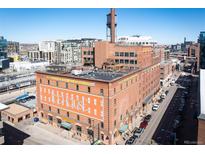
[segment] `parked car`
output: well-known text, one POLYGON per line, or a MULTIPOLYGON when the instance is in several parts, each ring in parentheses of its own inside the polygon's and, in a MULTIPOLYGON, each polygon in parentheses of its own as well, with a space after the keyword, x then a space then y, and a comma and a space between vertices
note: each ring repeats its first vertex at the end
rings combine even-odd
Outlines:
POLYGON ((133 136, 129 138, 125 143, 125 145, 132 145, 134 143, 135 139, 133 136))
POLYGON ((164 102, 163 101, 163 99, 161 98, 157 101, 160 103, 164 102))
POLYGON ((163 94, 161 94, 160 98, 163 99, 165 99, 166 95, 164 92, 163 94))
POLYGON ((29 96, 30 99, 35 99, 37 97, 33 96, 29 96))
POLYGON ((133 136, 137 138, 141 138, 140 137, 144 131, 144 128, 138 128, 134 133, 134 135, 133 136))
POLYGON ((18 102, 24 103, 28 100, 23 99, 18 102))
POLYGON ((145 116, 144 121, 145 121, 149 122, 151 120, 152 116, 149 114, 145 116))
POLYGON ((138 128, 139 127, 136 127, 130 132, 134 133, 138 128))
POLYGON ((146 128, 148 124, 148 122, 146 121, 144 121, 140 123, 140 128, 145 129, 146 129, 146 128))
POLYGON ((178 115, 175 119, 173 125, 174 130, 175 129, 180 126, 180 121, 181 123, 182 119, 180 115, 178 115))
POLYGON ((158 110, 160 105, 158 104, 156 104, 152 106, 152 110, 155 111, 157 111, 158 110))
POLYGON ((173 127, 175 130, 178 126, 179 128, 179 123, 181 123, 177 120, 174 120, 173 127))
POLYGON ((177 109, 179 110, 177 111, 182 112, 183 110, 183 108, 181 107, 177 109))
POLYGON ((189 93, 186 91, 182 92, 186 95, 189 93))
POLYGON ((34 122, 38 122, 39 120, 38 116, 37 118, 36 116, 33 120, 34 122))
POLYGON ((170 85, 173 86, 175 84, 171 82, 170 85))

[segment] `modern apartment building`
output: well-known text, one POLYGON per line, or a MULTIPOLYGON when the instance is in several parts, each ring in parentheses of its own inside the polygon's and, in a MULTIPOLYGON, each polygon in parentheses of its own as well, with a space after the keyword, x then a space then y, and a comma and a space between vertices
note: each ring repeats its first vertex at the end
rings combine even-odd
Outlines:
POLYGON ((56 53, 59 53, 60 51, 60 43, 56 41, 43 41, 39 43, 39 50, 32 50, 28 52, 28 54, 29 60, 34 61, 46 61, 50 63, 52 63, 56 62, 56 53))
POLYGON ((77 64, 82 63, 82 59, 81 55, 82 57, 81 46, 81 40, 66 40, 61 42, 61 61, 62 59, 61 63, 68 64, 68 63, 72 63, 77 64))
POLYGON ((39 45, 38 44, 24 43, 20 43, 19 47, 20 53, 20 55, 28 55, 28 52, 31 51, 38 51, 39 49, 39 45))
POLYGON ((54 53, 59 51, 59 43, 55 41, 43 41, 39 43, 39 51, 42 51, 42 56, 43 60, 48 61, 50 63, 54 62, 54 53))

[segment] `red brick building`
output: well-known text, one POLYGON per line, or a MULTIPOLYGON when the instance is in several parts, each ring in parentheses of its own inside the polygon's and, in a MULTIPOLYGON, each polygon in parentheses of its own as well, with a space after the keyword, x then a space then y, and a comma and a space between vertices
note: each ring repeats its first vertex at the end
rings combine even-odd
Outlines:
POLYGON ((71 74, 60 74, 45 72, 36 72, 37 90, 37 109, 41 120, 47 123, 49 123, 55 126, 61 126, 61 123, 69 123, 71 127, 72 132, 76 134, 76 136, 82 139, 89 139, 89 130, 94 130, 94 138, 98 138, 107 144, 115 144, 115 139, 119 134, 119 129, 125 125, 129 126, 129 128, 133 130, 132 126, 137 115, 146 105, 146 98, 154 95, 159 89, 159 64, 155 64, 145 69, 140 69, 127 72, 114 72, 98 71, 90 73, 89 75, 75 76, 71 74))
MULTIPOLYGON (((160 54, 154 51, 154 46, 128 45, 119 45, 115 40, 114 34, 115 30, 111 30, 112 37, 112 42, 104 41, 97 41, 93 48, 88 47, 82 48, 83 64, 89 65, 93 63, 96 68, 89 71, 67 71, 47 72, 49 71, 36 72, 37 98, 37 108, 41 121, 57 126, 69 129, 73 136, 83 140, 96 139, 100 140, 106 144, 115 144, 118 137, 126 131, 131 130, 135 127, 135 120, 146 107, 152 100, 152 97, 159 91, 160 85, 160 54)), ((111 20, 111 27, 115 27, 115 20, 111 20)), ((113 19, 115 16, 115 12, 111 9, 111 15, 113 19)))
POLYGON ((94 54, 95 48, 93 47, 83 47, 81 48, 82 52, 82 64, 86 66, 87 65, 94 65, 94 54))
POLYGON ((199 43, 195 43, 195 44, 190 45, 188 49, 188 57, 195 57, 196 59, 196 71, 198 72, 199 71, 199 67, 200 53, 200 44, 199 43))

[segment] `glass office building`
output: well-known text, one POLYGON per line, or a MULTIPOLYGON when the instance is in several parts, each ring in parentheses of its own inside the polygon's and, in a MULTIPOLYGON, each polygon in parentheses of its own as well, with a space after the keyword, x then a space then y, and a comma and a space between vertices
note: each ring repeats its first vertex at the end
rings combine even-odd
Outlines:
POLYGON ((3 36, 0 36, 0 52, 3 51, 7 51, 7 49, 8 43, 6 39, 5 40, 3 36))

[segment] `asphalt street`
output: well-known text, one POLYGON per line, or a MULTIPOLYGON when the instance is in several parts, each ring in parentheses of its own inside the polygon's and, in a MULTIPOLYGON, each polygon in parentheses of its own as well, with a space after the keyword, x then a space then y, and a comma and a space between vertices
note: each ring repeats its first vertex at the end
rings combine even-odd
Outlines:
POLYGON ((156 130, 164 114, 167 109, 167 108, 173 97, 178 87, 175 84, 174 86, 166 87, 166 86, 162 89, 164 90, 168 90, 169 92, 166 97, 163 101, 164 102, 160 103, 160 107, 156 112, 152 112, 152 114, 151 112, 152 118, 144 132, 138 140, 136 140, 135 144, 140 144, 144 145, 147 144, 151 144, 152 137, 156 130))
POLYGON ((197 78, 195 77, 191 77, 191 75, 187 74, 187 76, 183 76, 178 79, 177 84, 179 84, 178 88, 163 117, 153 136, 153 140, 158 144, 167 145, 178 144, 182 145, 183 144, 196 144, 197 136, 197 116, 198 112, 197 93, 197 78))

